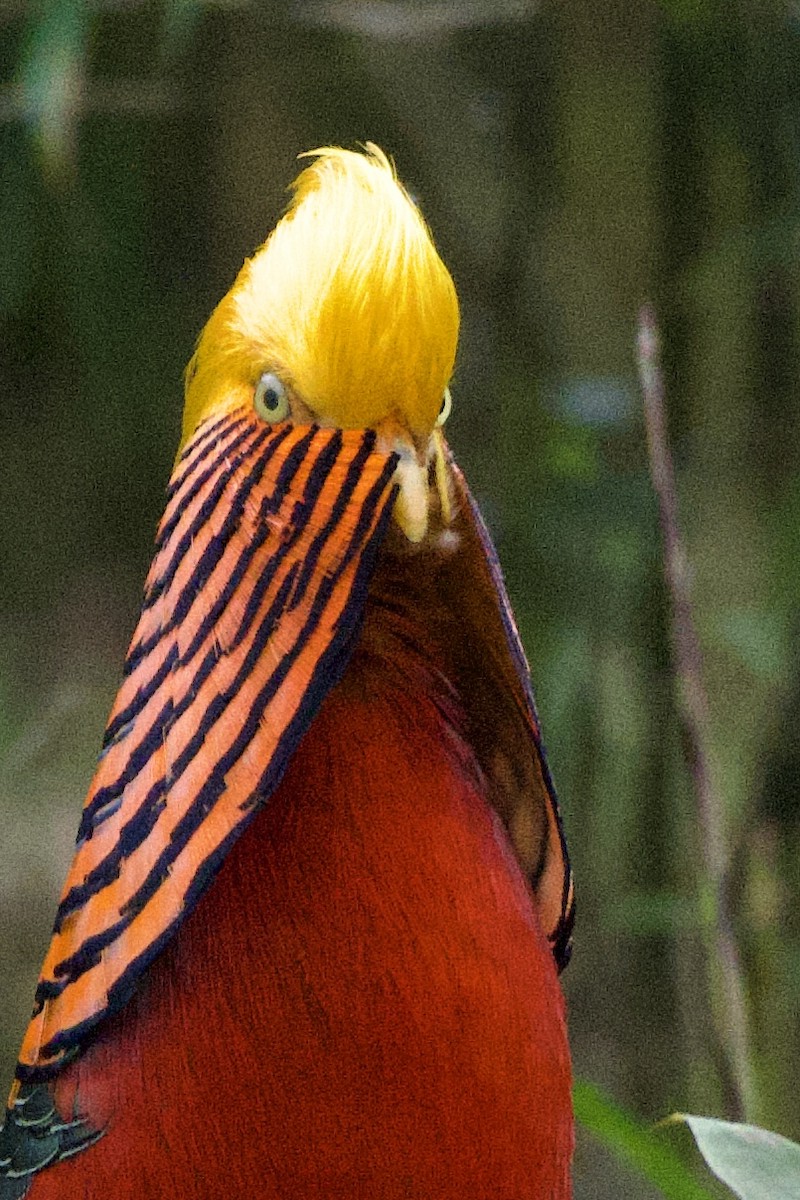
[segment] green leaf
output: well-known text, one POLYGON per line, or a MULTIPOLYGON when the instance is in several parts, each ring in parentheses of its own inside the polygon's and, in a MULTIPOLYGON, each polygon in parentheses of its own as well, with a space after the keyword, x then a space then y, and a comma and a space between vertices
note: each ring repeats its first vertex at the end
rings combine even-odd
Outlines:
POLYGON ((685 1114, 677 1114, 675 1119, 684 1121, 689 1127, 711 1171, 742 1200, 796 1200, 800 1193, 800 1146, 784 1137, 756 1126, 685 1114))
POLYGON ((653 1130, 618 1105, 595 1085, 578 1079, 574 1086, 573 1098, 576 1118, 582 1126, 634 1171, 661 1190, 666 1200, 713 1200, 713 1195, 699 1183, 677 1155, 653 1130))

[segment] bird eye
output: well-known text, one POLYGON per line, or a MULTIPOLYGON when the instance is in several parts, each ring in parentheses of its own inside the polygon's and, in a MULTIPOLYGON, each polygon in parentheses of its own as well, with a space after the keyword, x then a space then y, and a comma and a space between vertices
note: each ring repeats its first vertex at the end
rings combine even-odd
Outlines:
POLYGON ((290 410, 288 393, 285 386, 278 376, 272 373, 264 373, 260 378, 256 386, 254 394, 254 407, 259 416, 269 423, 275 423, 285 420, 289 415, 290 410))
POLYGON ((450 414, 452 406, 452 401, 449 387, 445 387, 441 408, 436 421, 437 426, 443 426, 450 414))

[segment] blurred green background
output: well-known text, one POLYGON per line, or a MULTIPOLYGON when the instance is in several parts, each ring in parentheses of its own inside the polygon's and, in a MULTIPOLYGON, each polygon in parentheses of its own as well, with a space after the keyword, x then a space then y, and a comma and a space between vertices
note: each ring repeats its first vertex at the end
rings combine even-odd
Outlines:
MULTIPOLYGON (((713 777, 725 804, 732 855, 729 887, 745 968, 757 1099, 751 1119, 800 1137, 800 814, 800 661, 797 654, 800 530, 800 242, 800 18, 796 4, 765 0, 557 0, 327 0, 219 3, 45 0, 38 7, 8 1, 0 12, 0 1066, 10 1076, 107 711, 117 686, 178 436, 182 370, 206 316, 281 212, 300 150, 374 139, 395 157, 400 174, 422 206, 458 285, 464 316, 449 436, 496 537, 529 657, 578 879, 579 916, 574 960, 565 977, 576 1069, 649 1121, 678 1109, 726 1115, 707 986, 697 814, 677 727, 658 532, 634 365, 636 308, 650 298, 661 313, 672 439, 711 703, 713 777)), ((574 1162, 577 1200, 657 1197, 584 1134, 574 1162)))

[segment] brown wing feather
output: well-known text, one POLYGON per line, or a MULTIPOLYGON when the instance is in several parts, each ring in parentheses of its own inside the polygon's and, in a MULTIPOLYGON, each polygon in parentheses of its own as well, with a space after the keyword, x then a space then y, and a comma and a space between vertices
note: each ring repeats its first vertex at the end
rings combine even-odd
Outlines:
POLYGON ((574 907, 572 878, 556 795, 543 747, 528 668, 491 538, 457 465, 449 463, 454 494, 454 521, 441 544, 436 544, 442 528, 434 522, 432 535, 420 554, 409 549, 396 532, 388 540, 370 590, 371 608, 361 643, 382 661, 402 660, 402 645, 419 642, 423 630, 430 643, 424 653, 432 671, 443 670, 465 723, 464 739, 474 752, 485 777, 485 791, 506 826, 518 858, 535 891, 540 917, 559 967, 569 960, 574 907), (384 644, 389 637, 395 638, 395 653, 384 644))
POLYGON ((479 510, 457 465, 451 463, 459 513, 459 526, 464 543, 463 561, 458 580, 454 581, 470 615, 469 620, 480 634, 484 680, 484 718, 477 722, 473 733, 493 784, 495 804, 505 822, 518 855, 535 888, 540 916, 560 969, 569 961, 574 920, 574 885, 559 806, 542 739, 529 670, 494 545, 479 510), (499 697, 506 697, 505 704, 498 705, 499 697))

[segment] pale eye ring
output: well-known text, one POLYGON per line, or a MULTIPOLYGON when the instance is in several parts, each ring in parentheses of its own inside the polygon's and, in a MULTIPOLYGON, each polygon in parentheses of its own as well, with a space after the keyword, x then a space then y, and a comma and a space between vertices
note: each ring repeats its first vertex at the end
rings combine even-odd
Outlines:
POLYGON ((254 395, 254 407, 257 414, 269 423, 278 423, 289 417, 290 409, 288 392, 284 384, 276 374, 269 372, 264 372, 256 385, 254 395))
POLYGON ((447 420, 450 414, 452 406, 452 400, 449 387, 445 387, 442 403, 436 422, 436 426, 442 426, 447 420))

